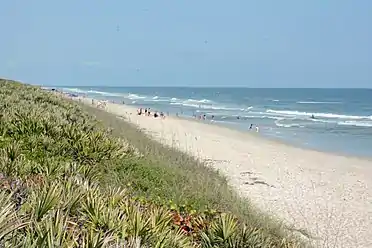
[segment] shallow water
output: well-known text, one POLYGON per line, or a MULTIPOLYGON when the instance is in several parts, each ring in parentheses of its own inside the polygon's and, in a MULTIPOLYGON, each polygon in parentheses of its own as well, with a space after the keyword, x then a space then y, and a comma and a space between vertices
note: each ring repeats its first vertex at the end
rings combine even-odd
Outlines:
POLYGON ((213 114, 215 122, 237 129, 249 131, 250 123, 259 126, 260 132, 264 135, 301 146, 324 151, 329 151, 351 155, 372 157, 372 89, 260 89, 238 88, 190 88, 168 87, 164 88, 138 87, 67 87, 59 87, 69 93, 86 94, 91 97, 112 100, 145 108, 149 108, 189 117, 196 115, 206 115, 207 119, 211 119, 213 114))

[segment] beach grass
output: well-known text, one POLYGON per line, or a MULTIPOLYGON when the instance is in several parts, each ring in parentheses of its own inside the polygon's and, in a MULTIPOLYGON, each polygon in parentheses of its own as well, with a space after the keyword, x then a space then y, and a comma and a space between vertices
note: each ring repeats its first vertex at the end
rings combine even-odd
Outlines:
POLYGON ((140 130, 114 115, 99 109, 69 100, 58 94, 9 80, 0 80, 0 247, 302 247, 300 243, 277 221, 262 213, 249 204, 249 200, 240 198, 229 185, 225 177, 207 166, 204 161, 200 161, 171 147, 164 146, 152 140, 140 130))

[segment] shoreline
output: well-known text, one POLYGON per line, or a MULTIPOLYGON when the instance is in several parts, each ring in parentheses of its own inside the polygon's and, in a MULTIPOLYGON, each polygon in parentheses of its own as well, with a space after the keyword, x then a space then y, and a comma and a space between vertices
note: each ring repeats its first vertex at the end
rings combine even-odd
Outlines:
MULTIPOLYGON (((314 239, 321 243, 336 247, 367 247, 371 246, 372 226, 372 196, 371 192, 372 180, 367 177, 372 174, 372 162, 362 158, 333 154, 296 147, 249 133, 218 125, 213 125, 180 117, 166 117, 165 120, 136 115, 136 107, 108 102, 105 110, 120 117, 124 117, 126 121, 132 123, 155 139, 166 145, 177 148, 204 161, 210 166, 226 175, 230 183, 242 197, 246 197, 258 208, 282 220, 287 224, 292 225, 294 229, 305 229, 309 231, 314 239)), ((79 98, 86 104, 91 105, 90 98, 79 98)))
MULTIPOLYGON (((266 117, 265 111, 255 107, 252 113, 255 116, 250 116, 250 112, 237 114, 222 113, 216 112, 213 124, 245 132, 250 132, 249 126, 253 124, 259 127, 261 136, 270 140, 305 149, 351 157, 357 157, 364 159, 372 160, 372 152, 368 148, 371 143, 368 138, 372 130, 362 125, 359 130, 352 127, 354 124, 350 123, 350 125, 343 121, 328 120, 321 117, 315 119, 321 119, 309 122, 301 118, 293 120, 294 124, 283 122, 292 118, 279 116, 271 117, 271 108, 275 108, 275 106, 267 106, 266 112, 270 112, 266 117), (295 124, 300 120, 304 120, 307 124, 295 124), (239 116, 242 118, 234 118, 239 116), (268 119, 276 119, 274 121, 268 119)), ((210 123, 213 113, 202 108, 197 110, 192 108, 186 107, 179 106, 179 102, 169 104, 168 101, 177 101, 181 99, 166 97, 160 96, 160 102, 164 101, 168 104, 157 104, 158 100, 130 101, 124 95, 128 93, 123 93, 124 98, 115 97, 100 91, 94 92, 101 95, 90 95, 89 91, 76 89, 76 91, 62 88, 61 91, 66 90, 66 94, 78 95, 87 97, 91 97, 100 100, 106 100, 120 104, 125 101, 127 104, 136 108, 145 107, 150 107, 175 116, 180 113, 179 118, 185 118, 189 120, 199 120, 193 115, 207 114, 207 120, 202 122, 210 123)), ((341 115, 336 111, 333 115, 337 118, 342 118, 349 115, 341 115)), ((315 115, 320 114, 327 115, 327 114, 314 112, 315 115)), ((141 95, 140 99, 149 97, 141 95)), ((157 95, 151 99, 158 99, 157 95)), ((353 119, 356 116, 348 116, 353 119)), ((128 98, 132 100, 138 98, 128 98)), ((252 106, 247 109, 254 108, 252 106)), ((138 97, 135 93, 134 96, 138 97)), ((299 114, 304 112, 298 112, 299 114)))
MULTIPOLYGON (((344 149, 333 149, 330 144, 324 146, 320 143, 304 143, 298 140, 294 140, 290 137, 286 136, 279 137, 264 129, 271 128, 268 126, 259 126, 263 131, 258 135, 267 140, 268 140, 293 147, 330 154, 346 157, 360 158, 359 159, 372 161, 372 153, 368 152, 357 152, 357 149, 346 150, 344 149)), ((196 121, 201 123, 210 124, 221 127, 223 127, 241 132, 247 133, 251 133, 255 131, 254 128, 250 131, 248 128, 249 124, 245 128, 237 123, 231 124, 233 123, 227 124, 219 120, 214 121, 210 119, 204 120, 199 120, 195 118, 190 115, 184 115, 176 116, 175 112, 171 113, 169 117, 183 119, 191 121, 196 121)), ((113 101, 103 97, 101 98, 95 98, 96 100, 100 100, 112 102, 121 105, 122 103, 115 100, 113 101)), ((125 103, 125 106, 132 107, 137 110, 141 105, 134 105, 125 103)), ((167 111, 161 108, 150 107, 154 110, 163 111, 165 114, 167 111)), ((66 92, 66 94, 71 94, 77 96, 83 96, 79 93, 70 93, 66 92)), ((93 97, 84 96, 90 99, 93 97)))
POLYGON ((218 126, 218 127, 227 129, 231 131, 235 131, 239 133, 242 133, 250 135, 250 137, 255 137, 281 145, 284 145, 293 148, 325 154, 329 154, 330 155, 350 158, 371 161, 372 163, 372 156, 364 156, 351 154, 347 154, 340 152, 330 151, 326 151, 314 148, 299 145, 293 142, 288 141, 259 133, 256 133, 252 128, 252 131, 245 130, 241 129, 237 129, 229 126, 217 123, 213 123, 209 120, 205 121, 200 121, 195 119, 191 117, 178 117, 170 116, 167 118, 183 119, 189 121, 194 121, 201 124, 212 125, 218 126))
MULTIPOLYGON (((263 139, 271 142, 274 144, 284 145, 292 148, 301 149, 306 151, 310 151, 323 154, 327 154, 331 155, 362 160, 366 160, 372 162, 372 156, 366 156, 351 154, 344 153, 335 151, 330 151, 318 149, 311 147, 306 147, 305 145, 301 145, 282 139, 260 133, 256 133, 253 128, 252 131, 245 130, 238 128, 234 128, 220 123, 212 122, 210 119, 206 120, 198 120, 190 116, 180 116, 170 115, 166 117, 168 118, 189 121, 201 124, 217 126, 218 127, 232 131, 234 131, 240 134, 246 134, 250 137, 255 137, 259 139, 263 139)), ((115 102, 108 102, 111 104, 116 104, 121 106, 122 105, 133 110, 135 114, 138 108, 136 106, 129 104, 123 104, 115 102)), ((88 99, 100 100, 89 97, 85 97, 85 99, 88 99)), ((162 110, 158 110, 159 113, 162 110)))

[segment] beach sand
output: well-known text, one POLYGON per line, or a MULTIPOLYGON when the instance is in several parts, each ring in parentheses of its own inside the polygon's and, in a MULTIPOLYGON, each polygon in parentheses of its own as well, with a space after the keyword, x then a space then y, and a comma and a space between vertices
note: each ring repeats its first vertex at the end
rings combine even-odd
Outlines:
MULTIPOLYGON (((165 144, 179 149, 205 161, 209 165, 226 175, 231 185, 239 192, 242 197, 247 197, 259 209, 279 218, 296 229, 304 229, 311 233, 313 243, 320 247, 372 247, 372 164, 370 160, 320 152, 295 147, 261 137, 253 132, 242 132, 215 125, 205 124, 209 121, 196 121, 173 117, 163 119, 136 115, 136 109, 130 106, 120 104, 108 103, 105 110, 115 114, 136 125, 157 140, 165 144)), ((83 102, 91 105, 91 99, 82 98, 83 102)))

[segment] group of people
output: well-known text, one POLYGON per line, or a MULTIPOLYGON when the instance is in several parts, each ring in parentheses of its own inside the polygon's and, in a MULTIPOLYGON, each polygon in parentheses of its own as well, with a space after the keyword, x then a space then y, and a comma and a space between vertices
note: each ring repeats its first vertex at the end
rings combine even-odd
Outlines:
MULTIPOLYGON (((154 111, 153 113, 151 108, 140 108, 138 109, 137 110, 137 114, 140 115, 148 116, 152 116, 155 118, 159 118, 163 119, 167 116, 163 112, 154 111)), ((104 108, 106 107, 107 101, 101 101, 92 99, 92 105, 96 105, 96 107, 105 109, 104 108)), ((195 119, 202 120, 207 120, 207 118, 206 114, 198 115, 198 117, 195 113, 193 116, 195 119)), ((255 129, 257 133, 258 131, 259 133, 259 127, 254 125, 255 124, 250 124, 249 130, 255 129)), ((213 121, 215 117, 213 114, 210 118, 212 122, 213 121)), ((178 118, 178 113, 176 115, 178 118)), ((240 119, 238 116, 237 119, 240 119)), ((123 104, 125 104, 124 101, 123 104)))
POLYGON ((104 100, 96 100, 92 99, 91 101, 92 105, 94 105, 98 108, 106 109, 105 108, 106 106, 108 101, 104 100))
MULTIPOLYGON (((202 120, 206 120, 207 118, 207 116, 205 114, 201 115, 198 116, 194 114, 193 117, 196 119, 202 120)), ((211 119, 215 118, 214 117, 213 114, 211 119)))
MULTIPOLYGON (((207 118, 206 114, 200 115, 197 116, 194 112, 193 117, 194 118, 200 120, 207 120, 207 118)), ((257 131, 255 132, 259 132, 259 128, 256 124, 256 127, 254 124, 250 124, 249 130, 252 130, 253 128, 257 131)), ((216 116, 212 115, 211 116, 210 118, 212 122, 214 121, 214 117, 216 116)), ((237 117, 238 121, 240 118, 238 115, 237 117)))
POLYGON ((163 119, 165 118, 165 114, 162 112, 154 111, 153 115, 152 112, 153 111, 149 108, 144 108, 146 109, 141 108, 137 109, 137 111, 138 116, 139 115, 152 116, 155 118, 159 118, 158 117, 163 119))

